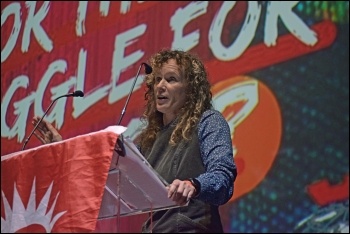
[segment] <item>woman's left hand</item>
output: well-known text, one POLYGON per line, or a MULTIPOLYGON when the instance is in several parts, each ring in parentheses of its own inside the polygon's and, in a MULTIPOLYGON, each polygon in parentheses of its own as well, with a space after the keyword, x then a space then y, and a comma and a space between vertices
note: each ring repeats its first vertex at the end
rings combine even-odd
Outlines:
POLYGON ((168 191, 168 198, 170 198, 174 201, 179 205, 181 206, 186 205, 190 198, 194 197, 196 194, 196 189, 192 184, 191 182, 187 180, 182 180, 176 179, 167 187, 168 191))

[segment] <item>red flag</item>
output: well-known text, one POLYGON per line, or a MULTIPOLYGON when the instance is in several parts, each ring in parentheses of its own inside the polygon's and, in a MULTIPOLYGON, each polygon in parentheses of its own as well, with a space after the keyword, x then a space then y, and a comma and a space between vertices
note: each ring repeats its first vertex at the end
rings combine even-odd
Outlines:
POLYGON ((80 136, 59 142, 41 146, 36 148, 8 155, 1 157, 1 232, 94 232, 101 202, 114 148, 118 135, 114 130, 108 129, 80 136))

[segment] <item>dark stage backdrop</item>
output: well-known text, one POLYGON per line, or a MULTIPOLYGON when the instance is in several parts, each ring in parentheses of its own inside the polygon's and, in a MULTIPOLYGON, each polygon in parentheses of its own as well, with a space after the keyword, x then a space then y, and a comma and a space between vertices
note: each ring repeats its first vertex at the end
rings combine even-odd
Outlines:
MULTIPOLYGON (((1 156, 20 150, 26 138, 33 129, 31 120, 34 115, 42 115, 53 99, 61 95, 78 89, 84 91, 85 98, 60 98, 45 118, 54 124, 65 138, 100 130, 117 123, 139 66, 152 54, 162 48, 173 48, 194 52, 202 58, 209 73, 214 97, 214 106, 223 113, 231 128, 238 173, 234 195, 228 203, 220 208, 225 232, 265 233, 320 232, 341 232, 349 228, 349 1, 277 1, 197 2, 182 1, 164 2, 60 1, 45 2, 1 1, 1 156)), ((139 76, 121 125, 128 127, 127 134, 133 139, 138 136, 140 123, 139 118, 142 112, 144 84, 139 76)), ((129 224, 129 230, 137 232, 144 217, 126 217, 122 221, 129 224)), ((41 144, 34 136, 25 148, 33 148, 41 144)), ((6 215, 2 207, 1 211, 2 223, 6 215)))

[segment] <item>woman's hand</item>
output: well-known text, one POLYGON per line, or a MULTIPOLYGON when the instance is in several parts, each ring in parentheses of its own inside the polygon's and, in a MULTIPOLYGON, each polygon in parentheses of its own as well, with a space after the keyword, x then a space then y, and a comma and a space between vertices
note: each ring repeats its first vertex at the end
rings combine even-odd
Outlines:
POLYGON ((179 205, 181 206, 186 205, 190 198, 194 197, 198 191, 196 191, 196 189, 192 184, 190 181, 186 180, 181 181, 181 180, 176 179, 167 187, 168 191, 168 198, 170 198, 174 201, 179 205))
MULTIPOLYGON (((57 142, 62 140, 62 136, 59 133, 50 123, 43 119, 38 126, 34 133, 35 136, 44 144, 52 143, 53 142, 57 142)), ((34 117, 33 118, 32 123, 35 127, 38 122, 39 122, 40 118, 41 117, 36 116, 34 117)))

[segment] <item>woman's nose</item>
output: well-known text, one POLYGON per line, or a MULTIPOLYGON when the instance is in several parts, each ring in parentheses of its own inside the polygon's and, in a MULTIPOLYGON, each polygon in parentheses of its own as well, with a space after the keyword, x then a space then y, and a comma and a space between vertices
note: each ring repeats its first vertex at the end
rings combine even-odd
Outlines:
POLYGON ((163 88, 164 90, 165 86, 165 83, 163 78, 162 80, 160 80, 156 86, 158 87, 156 88, 163 88))

